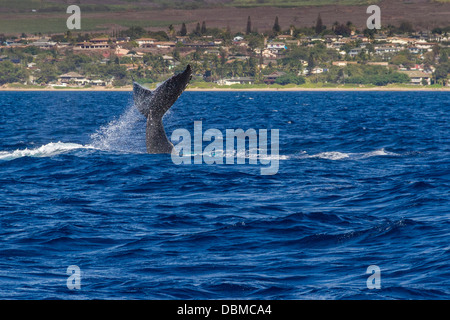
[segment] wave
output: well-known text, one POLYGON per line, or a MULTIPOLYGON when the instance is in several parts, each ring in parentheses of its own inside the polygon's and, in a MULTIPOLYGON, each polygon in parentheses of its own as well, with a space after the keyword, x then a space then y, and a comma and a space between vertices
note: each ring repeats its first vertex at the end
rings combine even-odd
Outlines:
MULTIPOLYGON (((134 148, 127 143, 121 144, 121 140, 117 132, 124 128, 122 122, 117 122, 113 121, 108 127, 102 128, 107 131, 94 134, 95 139, 92 144, 86 145, 77 144, 77 143, 52 142, 34 149, 25 149, 12 151, 0 151, 0 160, 12 160, 24 157, 49 157, 65 153, 79 149, 90 149, 106 151, 120 151, 126 153, 145 153, 144 151, 134 148)), ((200 154, 205 158, 223 157, 251 159, 257 160, 258 159, 267 161, 276 159, 280 160, 301 159, 311 159, 342 160, 346 159, 353 160, 357 160, 380 156, 400 156, 400 154, 387 151, 383 148, 374 151, 363 153, 323 152, 309 156, 304 150, 300 155, 268 155, 262 156, 258 154, 258 151, 254 152, 236 152, 236 150, 229 152, 224 151, 213 154, 206 152, 198 154, 194 153, 186 154, 181 154, 182 157, 190 158, 200 154)))
POLYGON ((90 145, 84 145, 73 143, 65 143, 61 142, 53 143, 53 142, 34 149, 28 149, 16 150, 11 152, 5 151, 0 151, 0 160, 13 160, 18 158, 27 157, 49 157, 65 153, 71 151, 79 149, 96 149, 90 145))
POLYGON ((317 153, 319 154, 310 155, 304 152, 297 158, 302 159, 312 159, 317 158, 315 159, 336 160, 345 160, 343 159, 352 160, 359 160, 368 158, 372 157, 383 156, 399 156, 401 155, 393 152, 387 151, 383 148, 372 151, 361 153, 348 153, 332 151, 317 153))

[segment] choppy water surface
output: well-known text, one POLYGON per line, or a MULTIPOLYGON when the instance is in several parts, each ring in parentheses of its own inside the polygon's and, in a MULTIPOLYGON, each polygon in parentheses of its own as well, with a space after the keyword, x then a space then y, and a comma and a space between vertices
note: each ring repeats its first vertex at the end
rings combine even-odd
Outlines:
POLYGON ((184 128, 194 134, 194 121, 202 121, 203 131, 214 128, 223 132, 227 129, 280 129, 280 153, 279 172, 275 175, 261 175, 261 164, 208 164, 175 165, 169 155, 149 155, 145 153, 145 119, 132 107, 131 92, 2 92, 0 98, 0 298, 17 299, 450 299, 449 132, 450 94, 429 92, 260 92, 184 93, 163 120, 169 137, 175 129, 184 128), (66 269, 72 264, 81 269, 81 290, 68 290, 66 269), (366 269, 375 264, 381 269, 381 289, 368 289, 366 269))

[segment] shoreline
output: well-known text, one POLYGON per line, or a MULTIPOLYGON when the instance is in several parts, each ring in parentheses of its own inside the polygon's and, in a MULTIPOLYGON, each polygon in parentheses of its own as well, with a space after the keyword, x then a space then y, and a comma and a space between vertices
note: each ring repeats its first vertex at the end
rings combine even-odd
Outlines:
MULTIPOLYGON (((435 92, 450 92, 450 87, 435 88, 419 87, 350 87, 320 87, 312 88, 300 87, 278 88, 204 88, 192 87, 185 90, 187 92, 300 92, 315 91, 319 92, 334 91, 338 92, 341 91, 382 91, 412 91, 435 92)), ((64 88, 58 89, 46 87, 42 88, 6 87, 0 87, 0 92, 7 92, 11 91, 20 92, 34 91, 51 92, 68 92, 66 91, 75 92, 122 92, 132 92, 132 86, 125 86, 127 87, 113 88, 64 88)))

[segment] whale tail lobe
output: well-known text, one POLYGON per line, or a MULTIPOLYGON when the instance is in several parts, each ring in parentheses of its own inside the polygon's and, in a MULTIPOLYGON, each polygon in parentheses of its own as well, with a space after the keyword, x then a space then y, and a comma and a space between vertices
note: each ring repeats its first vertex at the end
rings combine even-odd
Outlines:
POLYGON ((173 76, 165 81, 154 90, 150 90, 133 81, 133 97, 136 108, 147 118, 146 137, 147 153, 171 153, 173 146, 167 138, 162 122, 162 118, 186 88, 192 76, 192 70, 189 64, 184 72, 173 76))
POLYGON ((153 91, 144 87, 136 82, 133 82, 133 93, 134 103, 137 108, 144 116, 161 117, 167 112, 186 88, 192 76, 192 70, 189 64, 184 72, 173 76, 165 81, 154 90, 153 91))

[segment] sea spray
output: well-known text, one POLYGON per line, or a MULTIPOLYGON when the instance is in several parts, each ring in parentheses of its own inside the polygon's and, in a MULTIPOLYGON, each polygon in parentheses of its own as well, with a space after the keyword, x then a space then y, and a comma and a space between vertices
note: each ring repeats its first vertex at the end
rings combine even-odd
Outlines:
POLYGON ((106 125, 99 128, 95 133, 91 135, 91 145, 97 149, 107 151, 114 151, 134 153, 145 153, 146 148, 145 143, 145 119, 131 103, 122 115, 118 119, 114 119, 106 125))

